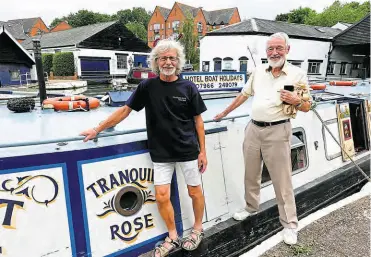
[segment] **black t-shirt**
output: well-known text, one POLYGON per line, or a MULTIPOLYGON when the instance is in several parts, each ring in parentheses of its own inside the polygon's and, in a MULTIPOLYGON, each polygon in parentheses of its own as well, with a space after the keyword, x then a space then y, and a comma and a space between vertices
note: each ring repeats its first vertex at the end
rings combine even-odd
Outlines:
POLYGON ((207 109, 200 95, 196 86, 193 82, 179 78, 175 81, 171 82, 165 82, 156 77, 141 82, 134 93, 130 97, 125 104, 137 112, 145 107, 149 151, 153 162, 167 162, 188 161, 198 159, 199 149, 198 138, 195 126, 194 116, 199 115, 207 109))

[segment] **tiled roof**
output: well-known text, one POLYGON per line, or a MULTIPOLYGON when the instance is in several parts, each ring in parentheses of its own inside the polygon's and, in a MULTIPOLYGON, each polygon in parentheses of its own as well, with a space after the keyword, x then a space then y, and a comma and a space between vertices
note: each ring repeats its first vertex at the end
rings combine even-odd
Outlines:
POLYGON ((171 9, 166 8, 159 6, 158 7, 158 8, 160 12, 164 18, 166 20, 171 11, 171 9))
POLYGON ((207 23, 211 25, 228 24, 236 8, 229 8, 227 9, 218 10, 212 11, 203 11, 206 19, 207 23))
MULTIPOLYGON (((117 21, 110 22, 100 23, 79 27, 67 30, 43 34, 41 37, 41 48, 48 48, 68 46, 73 46, 94 35, 112 25, 117 21)), ((25 41, 21 44, 27 49, 32 49, 33 47, 31 37, 25 41)))
POLYGON ((4 27, 15 39, 20 40, 24 40, 28 38, 28 36, 24 33, 22 25, 20 23, 16 23, 2 22, 0 20, 0 26, 4 26, 4 27))
POLYGON ((326 40, 330 40, 332 39, 341 32, 341 30, 328 27, 314 26, 299 24, 276 21, 254 18, 234 24, 233 24, 223 28, 207 33, 208 36, 218 35, 239 34, 273 34, 277 32, 283 32, 287 34, 291 37, 308 38, 313 38, 326 40))
POLYGON ((21 19, 9 20, 8 23, 18 23, 22 25, 25 33, 29 33, 29 32, 31 29, 35 24, 39 18, 37 17, 33 18, 29 18, 21 19))
POLYGON ((353 45, 366 44, 370 44, 370 14, 366 16, 360 21, 347 28, 347 29, 338 34, 334 39, 334 45, 353 45))

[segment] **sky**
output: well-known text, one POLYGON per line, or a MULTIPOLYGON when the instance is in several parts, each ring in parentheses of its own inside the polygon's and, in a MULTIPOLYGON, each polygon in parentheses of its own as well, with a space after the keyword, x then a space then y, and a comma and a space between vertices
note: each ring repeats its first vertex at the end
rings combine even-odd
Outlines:
MULTIPOLYGON (((97 12, 111 14, 115 13, 121 9, 130 9, 133 7, 142 7, 152 12, 157 5, 171 9, 175 1, 173 0, 159 0, 155 1, 149 0, 98 0, 64 0, 60 1, 40 0, 1 0, 0 17, 0 21, 5 21, 13 19, 37 17, 41 17, 48 26, 54 18, 65 16, 72 12, 76 12, 81 9, 86 9, 97 12)), ((278 13, 286 13, 301 6, 308 7, 320 12, 326 7, 332 4, 335 0, 182 0, 178 2, 196 7, 202 7, 208 11, 234 7, 238 7, 240 14, 242 20, 252 18, 274 19, 278 13)), ((365 0, 354 0, 361 3, 365 0)), ((349 0, 341 2, 351 2, 349 0)))

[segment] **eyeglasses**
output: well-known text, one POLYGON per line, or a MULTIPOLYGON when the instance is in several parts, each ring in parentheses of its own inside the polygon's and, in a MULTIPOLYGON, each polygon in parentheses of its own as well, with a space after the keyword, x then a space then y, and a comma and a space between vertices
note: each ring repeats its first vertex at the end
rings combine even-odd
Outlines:
POLYGON ((286 48, 282 46, 277 46, 279 47, 269 47, 265 50, 268 52, 273 52, 274 50, 275 48, 277 52, 281 52, 285 50, 286 48))
POLYGON ((178 57, 170 56, 162 56, 157 58, 162 62, 166 62, 168 58, 171 62, 175 62, 178 61, 178 57))

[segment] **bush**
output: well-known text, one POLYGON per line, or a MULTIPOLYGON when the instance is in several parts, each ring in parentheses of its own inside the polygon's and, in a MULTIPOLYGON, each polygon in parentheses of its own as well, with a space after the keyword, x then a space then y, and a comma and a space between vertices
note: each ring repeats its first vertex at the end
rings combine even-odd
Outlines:
POLYGON ((75 69, 74 64, 74 56, 72 52, 61 52, 55 54, 53 60, 53 71, 55 76, 73 76, 74 74, 75 69))
POLYGON ((54 54, 42 54, 42 63, 44 72, 47 72, 49 75, 51 71, 54 71, 52 70, 53 62, 53 58, 54 54))

